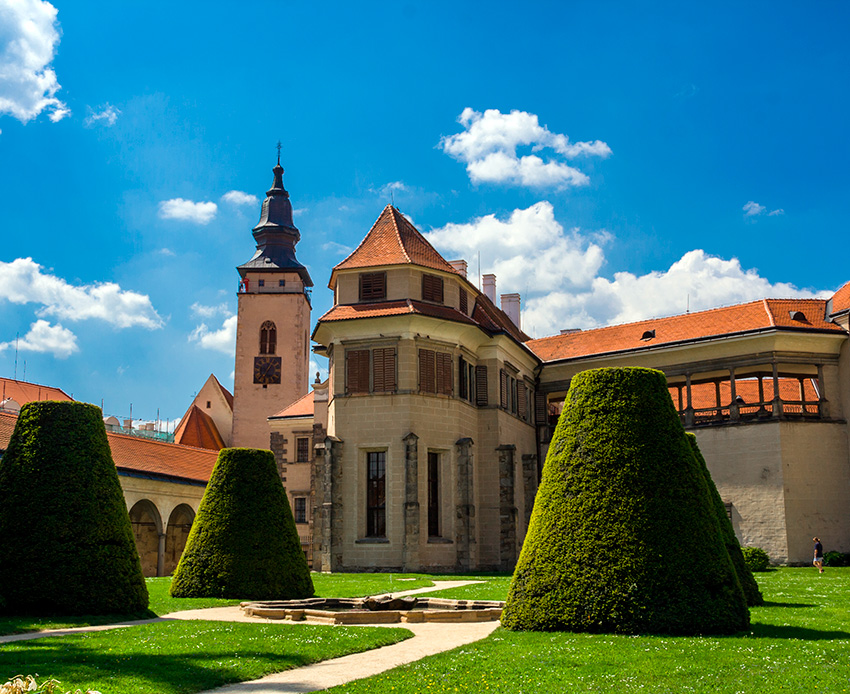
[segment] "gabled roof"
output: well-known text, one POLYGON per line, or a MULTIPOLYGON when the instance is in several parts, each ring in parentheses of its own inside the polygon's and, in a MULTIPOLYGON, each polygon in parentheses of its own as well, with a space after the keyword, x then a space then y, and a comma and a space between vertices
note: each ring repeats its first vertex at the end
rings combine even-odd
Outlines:
POLYGON ((829 315, 834 316, 841 313, 847 312, 850 308, 850 282, 848 282, 835 292, 828 304, 829 315))
POLYGON ((14 400, 21 405, 25 404, 29 402, 50 400, 53 401, 71 401, 74 399, 58 388, 5 378, 0 378, 0 402, 10 398, 14 400))
POLYGON ((210 377, 211 377, 220 390, 222 394, 229 406, 232 411, 233 408, 233 397, 232 393, 221 384, 213 373, 210 377))
POLYGON ((475 325, 475 321, 456 309, 447 306, 437 305, 410 299, 363 304, 343 305, 334 306, 320 318, 317 323, 391 316, 416 314, 475 325))
POLYGON ((193 404, 181 420, 174 433, 175 443, 200 448, 218 451, 225 447, 223 440, 212 418, 197 406, 193 404))
MULTIPOLYGON (((202 485, 207 483, 217 458, 217 452, 128 435, 106 432, 115 466, 124 473, 162 477, 202 485)), ((7 449, 17 419, 17 415, 0 413, 0 450, 7 449)))
POLYGON ((817 299, 765 299, 749 303, 668 317, 559 335, 527 341, 527 346, 544 361, 550 361, 653 348, 660 345, 697 341, 711 338, 773 329, 818 332, 843 333, 843 328, 825 318, 825 301, 817 299), (792 313, 802 313, 802 320, 793 318, 792 313))
POLYGON ((412 264, 456 274, 456 270, 443 258, 414 226, 393 205, 387 205, 382 212, 366 236, 350 255, 334 267, 331 278, 332 283, 334 273, 339 270, 380 266, 412 264))
POLYGON ((269 419, 278 419, 304 417, 314 415, 314 391, 310 392, 279 412, 269 417, 269 419))

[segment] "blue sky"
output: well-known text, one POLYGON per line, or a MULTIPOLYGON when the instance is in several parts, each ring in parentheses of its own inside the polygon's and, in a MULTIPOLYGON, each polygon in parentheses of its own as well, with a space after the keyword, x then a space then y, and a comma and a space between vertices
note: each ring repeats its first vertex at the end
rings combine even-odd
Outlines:
POLYGON ((329 269, 361 240, 390 197, 449 259, 465 256, 476 279, 478 270, 497 273, 498 291, 523 294, 523 327, 536 336, 752 300, 763 296, 826 296, 850 278, 843 259, 850 250, 843 216, 848 205, 848 6, 844 3, 562 3, 443 3, 112 3, 0 0, 0 375, 12 377, 18 336, 18 376, 55 386, 120 416, 178 418, 211 371, 231 387, 236 267, 251 256, 260 200, 270 183, 278 139, 302 240, 297 253, 314 277, 314 321, 330 306, 329 269))

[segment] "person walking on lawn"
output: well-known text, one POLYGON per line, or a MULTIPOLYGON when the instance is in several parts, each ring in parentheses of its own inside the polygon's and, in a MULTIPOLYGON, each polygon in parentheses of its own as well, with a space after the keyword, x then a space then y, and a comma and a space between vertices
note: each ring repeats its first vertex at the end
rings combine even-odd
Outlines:
POLYGON ((813 537, 814 547, 814 554, 813 565, 818 568, 820 574, 824 573, 824 566, 823 547, 818 537, 813 537))

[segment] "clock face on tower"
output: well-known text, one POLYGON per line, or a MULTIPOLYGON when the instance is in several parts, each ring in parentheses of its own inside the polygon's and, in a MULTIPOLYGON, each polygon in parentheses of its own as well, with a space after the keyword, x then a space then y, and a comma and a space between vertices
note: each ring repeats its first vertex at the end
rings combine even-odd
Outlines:
POLYGON ((281 356, 258 356, 254 358, 253 382, 256 384, 281 384, 281 356))

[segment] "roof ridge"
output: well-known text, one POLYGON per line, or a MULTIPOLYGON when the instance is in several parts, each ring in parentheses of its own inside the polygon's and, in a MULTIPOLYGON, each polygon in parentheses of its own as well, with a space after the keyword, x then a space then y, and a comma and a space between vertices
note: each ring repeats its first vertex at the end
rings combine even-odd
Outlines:
POLYGON ((356 248, 351 251, 343 260, 336 264, 337 266, 343 264, 356 254, 358 250, 362 247, 369 237, 372 232, 380 221, 384 211, 392 205, 387 205, 382 212, 377 218, 367 233, 363 238, 356 248))
POLYGON ((772 312, 768 303, 768 299, 764 298, 766 299, 762 299, 762 303, 764 307, 766 313, 770 322, 771 327, 776 327, 776 323, 775 318, 772 312))
POLYGON ((210 449, 209 449, 181 444, 174 442, 163 441, 156 439, 115 432, 107 432, 108 437, 116 436, 124 439, 142 442, 146 444, 151 444, 169 446, 176 446, 180 448, 209 453, 218 453, 210 449))
POLYGON ((405 258, 407 259, 408 263, 413 263, 412 259, 411 259, 401 235, 398 222, 398 215, 402 214, 392 204, 390 206, 393 224, 400 247, 405 258))

